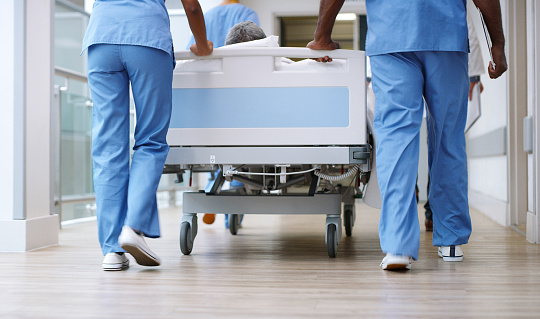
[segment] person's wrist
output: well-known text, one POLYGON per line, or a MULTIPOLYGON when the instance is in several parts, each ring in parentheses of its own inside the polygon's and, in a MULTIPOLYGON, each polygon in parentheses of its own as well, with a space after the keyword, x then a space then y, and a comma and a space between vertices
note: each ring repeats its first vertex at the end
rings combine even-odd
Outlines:
POLYGON ((332 37, 328 35, 323 33, 317 33, 317 31, 314 35, 314 41, 315 43, 323 45, 332 42, 331 38, 332 37))

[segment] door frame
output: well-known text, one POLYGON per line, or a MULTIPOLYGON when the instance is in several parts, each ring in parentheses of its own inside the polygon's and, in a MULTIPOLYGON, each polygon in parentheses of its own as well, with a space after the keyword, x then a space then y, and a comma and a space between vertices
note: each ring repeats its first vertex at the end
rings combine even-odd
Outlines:
POLYGON ((529 72, 527 76, 527 115, 533 118, 533 147, 532 152, 527 154, 528 186, 528 203, 526 229, 526 237, 529 242, 536 243, 540 243, 540 238, 538 230, 540 221, 537 214, 538 200, 540 195, 538 187, 540 180, 540 176, 537 171, 540 166, 540 159, 536 151, 540 149, 540 142, 537 136, 536 129, 539 123, 537 115, 540 111, 540 107, 537 93, 540 92, 540 74, 539 70, 540 62, 540 6, 533 0, 527 0, 526 7, 527 15, 526 19, 527 31, 527 63, 529 72))
POLYGON ((525 0, 517 0, 507 2, 508 22, 507 44, 508 50, 508 105, 507 109, 508 169, 508 204, 507 225, 516 226, 526 224, 528 207, 527 206, 527 155, 523 150, 523 120, 527 115, 527 52, 526 48, 527 40, 526 8, 527 4, 525 0))

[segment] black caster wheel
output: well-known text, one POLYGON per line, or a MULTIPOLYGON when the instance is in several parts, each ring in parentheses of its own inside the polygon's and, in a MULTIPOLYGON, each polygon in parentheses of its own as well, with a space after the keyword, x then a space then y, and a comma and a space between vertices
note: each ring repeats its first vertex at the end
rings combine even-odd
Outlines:
POLYGON ((184 222, 181 224, 180 235, 180 247, 181 251, 184 255, 188 255, 191 253, 193 245, 193 241, 192 241, 190 224, 188 222, 184 222))
POLYGON ((353 222, 354 215, 352 210, 350 209, 348 209, 344 211, 344 225, 347 238, 348 237, 352 236, 353 222))
POLYGON ((235 236, 238 232, 239 225, 240 221, 239 216, 238 214, 229 214, 228 217, 228 221, 230 233, 235 236))
POLYGON ((329 224, 327 227, 327 250, 329 257, 334 258, 337 256, 337 246, 338 248, 337 232, 336 225, 334 224, 329 224))

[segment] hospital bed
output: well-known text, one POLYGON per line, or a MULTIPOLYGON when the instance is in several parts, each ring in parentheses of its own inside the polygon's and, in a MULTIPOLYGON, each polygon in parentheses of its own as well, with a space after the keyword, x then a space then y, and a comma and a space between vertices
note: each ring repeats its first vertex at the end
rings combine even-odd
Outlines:
POLYGON ((218 48, 209 57, 197 57, 188 51, 174 52, 178 63, 173 76, 173 111, 167 138, 170 149, 163 173, 200 173, 220 171, 210 191, 188 192, 183 194, 183 213, 180 232, 180 247, 183 254, 190 255, 197 232, 197 213, 227 213, 231 234, 238 232, 239 214, 326 214, 325 240, 329 257, 335 257, 342 234, 342 219, 349 237, 355 221, 354 198, 361 196, 369 179, 372 156, 371 136, 366 121, 365 52, 344 50, 328 51, 315 51, 305 48, 264 48, 246 47, 234 49, 218 48), (319 63, 309 59, 292 63, 284 58, 298 59, 315 58, 329 54, 335 61, 330 63, 319 63), (244 183, 244 188, 236 191, 222 189, 224 182, 234 180, 244 183))

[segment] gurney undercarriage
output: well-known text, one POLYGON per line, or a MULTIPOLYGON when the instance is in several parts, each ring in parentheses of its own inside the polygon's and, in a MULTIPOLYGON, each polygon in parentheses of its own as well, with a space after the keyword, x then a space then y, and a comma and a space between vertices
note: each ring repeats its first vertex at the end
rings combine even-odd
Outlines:
MULTIPOLYGON (((281 148, 250 148, 250 151, 280 153, 294 152, 296 154, 303 152, 313 153, 314 151, 334 153, 337 158, 333 161, 338 163, 338 154, 348 150, 350 155, 348 161, 357 164, 289 164, 285 165, 257 164, 182 165, 167 165, 164 173, 176 173, 180 177, 186 169, 196 173, 213 172, 216 177, 210 191, 189 192, 183 193, 183 215, 180 236, 180 247, 183 254, 190 254, 197 231, 197 213, 207 213, 228 214, 228 223, 231 234, 237 235, 239 223, 239 214, 296 214, 300 215, 319 214, 326 214, 325 241, 329 257, 336 257, 338 244, 341 238, 343 225, 347 236, 351 236, 356 217, 354 199, 362 195, 370 175, 369 165, 371 158, 370 145, 352 147, 335 147, 305 148, 289 148, 285 151, 281 148), (225 181, 236 181, 244 184, 243 188, 221 191, 225 181)), ((170 159, 174 161, 175 156, 181 157, 183 153, 192 153, 209 152, 216 153, 216 148, 171 149, 170 159)), ((240 148, 226 149, 221 151, 245 154, 240 148)))
MULTIPOLYGON (((363 52, 339 50, 332 52, 333 58, 342 62, 321 66, 313 61, 297 64, 294 68, 280 67, 277 59, 281 57, 309 58, 328 53, 296 48, 243 48, 239 50, 215 50, 213 55, 200 60, 218 60, 218 69, 199 71, 192 64, 186 69, 176 68, 173 83, 173 113, 168 138, 170 149, 164 172, 176 174, 181 178, 183 172, 215 174, 215 181, 209 191, 187 192, 183 195, 183 214, 180 230, 180 247, 183 254, 191 254, 198 228, 197 213, 228 214, 229 229, 233 235, 237 234, 240 214, 326 214, 325 239, 329 257, 336 257, 343 226, 347 236, 351 235, 356 216, 354 199, 362 196, 370 178, 372 158, 372 143, 366 123, 365 64, 363 52), (236 181, 244 184, 241 188, 221 190, 225 181, 236 181)), ((176 59, 195 61, 190 52, 177 52, 176 59)))

